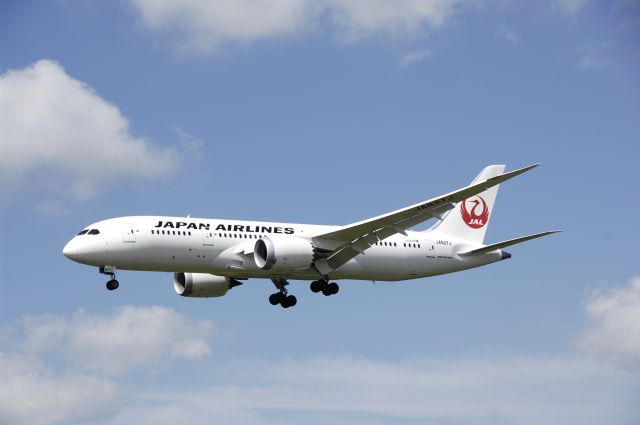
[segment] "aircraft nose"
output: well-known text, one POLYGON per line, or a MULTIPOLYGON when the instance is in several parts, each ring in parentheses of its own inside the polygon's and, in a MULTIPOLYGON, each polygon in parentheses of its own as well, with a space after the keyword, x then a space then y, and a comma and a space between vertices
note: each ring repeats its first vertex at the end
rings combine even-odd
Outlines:
POLYGON ((74 261, 76 261, 78 257, 78 252, 77 245, 74 240, 73 238, 72 240, 67 243, 63 249, 63 255, 68 258, 74 261))

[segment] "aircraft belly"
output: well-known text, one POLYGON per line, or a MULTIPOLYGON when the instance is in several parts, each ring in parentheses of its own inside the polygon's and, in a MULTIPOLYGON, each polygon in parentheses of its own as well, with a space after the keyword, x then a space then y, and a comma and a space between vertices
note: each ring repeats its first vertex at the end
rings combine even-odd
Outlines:
MULTIPOLYGON (((412 277, 417 277, 418 273, 418 268, 416 264, 415 258, 401 257, 395 257, 379 255, 371 255, 367 254, 355 258, 361 269, 361 273, 357 278, 369 280, 395 280, 406 279, 412 277)), ((336 271, 341 273, 341 267, 336 271)))

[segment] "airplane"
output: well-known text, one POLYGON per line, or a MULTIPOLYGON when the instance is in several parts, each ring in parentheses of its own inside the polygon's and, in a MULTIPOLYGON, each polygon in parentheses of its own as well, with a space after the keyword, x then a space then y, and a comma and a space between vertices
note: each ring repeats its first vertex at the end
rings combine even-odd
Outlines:
POLYGON ((312 292, 329 296, 338 293, 339 287, 335 280, 397 281, 427 277, 460 271, 512 258, 504 248, 560 231, 556 230, 542 232, 487 245, 483 242, 500 184, 541 164, 534 164, 504 174, 505 165, 488 165, 468 186, 395 211, 343 226, 318 225, 159 216, 132 216, 109 219, 89 225, 70 240, 63 249, 63 255, 76 262, 98 267, 100 273, 111 276, 105 287, 109 290, 117 289, 116 270, 129 270, 173 272, 174 289, 180 296, 201 298, 220 297, 250 278, 271 279, 277 291, 269 296, 269 303, 287 308, 297 305, 297 298, 286 290, 290 280, 308 280, 312 292), (429 229, 421 231, 409 230, 430 219, 438 220, 429 229))

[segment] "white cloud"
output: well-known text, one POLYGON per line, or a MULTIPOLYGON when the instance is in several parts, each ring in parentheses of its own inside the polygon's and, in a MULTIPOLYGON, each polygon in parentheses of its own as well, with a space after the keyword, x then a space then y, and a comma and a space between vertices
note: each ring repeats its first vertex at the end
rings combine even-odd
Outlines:
POLYGON ((71 211, 68 206, 64 203, 60 201, 53 200, 51 201, 45 201, 40 203, 36 205, 35 210, 39 213, 43 215, 62 215, 67 214, 71 211))
POLYGON ((182 36, 182 47, 190 50, 205 51, 227 41, 246 42, 284 36, 305 30, 311 21, 312 9, 312 2, 308 0, 236 0, 232 1, 214 0, 129 0, 145 25, 154 30, 177 30, 182 36))
MULTIPOLYGON (((140 376, 140 370, 174 369, 172 373, 182 374, 180 359, 201 360, 210 355, 211 322, 192 320, 169 308, 127 306, 105 315, 80 311, 69 317, 54 315, 26 317, 0 329, 0 344, 6 352, 0 355, 0 422, 14 425, 93 424, 137 424, 172 425, 178 422, 194 425, 216 423, 251 425, 348 423, 355 424, 396 424, 405 422, 504 423, 534 424, 545 423, 635 423, 640 419, 637 407, 638 373, 610 367, 594 358, 574 354, 558 357, 451 358, 378 361, 365 358, 341 357, 288 358, 277 361, 253 360, 209 361, 199 364, 201 378, 178 384, 172 380, 158 385, 153 374, 140 376)), ((627 301, 612 303, 626 305, 629 299, 627 288, 615 297, 610 294, 594 304, 609 306, 614 298, 627 301)), ((640 280, 634 280, 632 299, 638 296, 640 280)), ((611 311, 610 307, 593 307, 597 311, 611 311)))
POLYGON ((370 35, 379 34, 396 37, 407 37, 412 38, 422 35, 425 31, 442 26, 456 11, 460 4, 465 2, 461 0, 328 0, 334 23, 338 30, 349 40, 356 40, 370 35))
POLYGON ((212 322, 189 320, 172 309, 156 306, 146 308, 128 306, 119 308, 113 315, 101 315, 89 314, 84 311, 78 311, 69 319, 57 316, 40 316, 23 318, 20 327, 23 337, 20 344, 23 351, 31 353, 59 353, 82 369, 108 375, 119 375, 135 368, 152 368, 173 358, 182 358, 192 360, 202 360, 211 354, 211 347, 207 341, 212 331, 212 322))
POLYGON ((587 0, 552 0, 549 6, 551 12, 565 15, 573 17, 587 4, 587 0))
POLYGON ((211 349, 208 341, 212 326, 211 322, 191 320, 171 309, 160 307, 138 307, 128 306, 117 309, 112 315, 100 315, 79 311, 69 319, 56 315, 28 316, 0 329, 0 346, 5 347, 5 352, 0 352, 0 424, 33 425, 80 423, 94 423, 112 417, 126 405, 119 382, 125 372, 149 371, 168 365, 172 359, 202 360, 211 354, 211 349))
POLYGON ((0 424, 27 425, 40 425, 100 419, 111 416, 121 408, 121 402, 116 384, 105 379, 77 373, 59 374, 54 373, 37 360, 27 358, 23 355, 6 355, 0 355, 0 424))
POLYGON ((190 424, 204 424, 214 422, 253 424, 288 423, 324 424, 328 422, 371 423, 435 422, 474 423, 512 423, 527 424, 550 423, 629 423, 638 418, 634 402, 624 400, 625 392, 633 388, 634 377, 624 376, 591 360, 578 357, 568 357, 559 359, 540 359, 428 360, 409 362, 378 362, 365 359, 341 358, 318 358, 274 363, 244 362, 228 368, 227 383, 217 383, 205 389, 188 388, 168 391, 151 391, 141 402, 122 411, 113 422, 117 424, 139 423, 172 424, 178 418, 190 424), (339 418, 331 422, 327 418, 339 418))
POLYGON ((181 155, 176 148, 160 148, 141 138, 132 136, 129 131, 129 124, 117 107, 101 98, 92 88, 68 75, 59 63, 49 60, 42 60, 24 69, 12 70, 0 75, 0 132, 2 139, 0 146, 0 183, 6 191, 29 186, 43 186, 57 194, 67 194, 76 199, 88 199, 111 183, 122 178, 153 178, 171 173, 181 161, 181 155))
POLYGON ((587 315, 591 322, 581 335, 578 341, 578 347, 587 352, 595 354, 607 361, 624 368, 635 369, 640 369, 640 277, 635 277, 629 281, 628 285, 622 288, 616 288, 606 291, 593 293, 586 307, 587 315))
POLYGON ((512 44, 518 45, 522 44, 521 38, 513 30, 508 28, 504 26, 498 26, 495 30, 495 34, 512 44))
POLYGON ((605 50, 609 48, 611 44, 610 42, 603 42, 601 43, 585 45, 578 49, 581 55, 579 66, 582 68, 587 69, 598 69, 605 68, 609 64, 607 60, 603 58, 605 50))
POLYGON ((400 65, 405 66, 409 66, 420 62, 426 59, 430 56, 430 52, 426 49, 421 49, 423 50, 418 50, 410 52, 402 56, 400 60, 400 65))
POLYGON ((129 0, 145 26, 153 30, 176 32, 179 46, 184 49, 205 52, 222 44, 233 42, 251 42, 299 34, 322 26, 323 21, 343 40, 352 42, 371 35, 379 35, 408 38, 415 38, 443 25, 456 13, 462 4, 472 2, 468 0, 309 0, 238 0, 231 2, 219 0, 129 0))

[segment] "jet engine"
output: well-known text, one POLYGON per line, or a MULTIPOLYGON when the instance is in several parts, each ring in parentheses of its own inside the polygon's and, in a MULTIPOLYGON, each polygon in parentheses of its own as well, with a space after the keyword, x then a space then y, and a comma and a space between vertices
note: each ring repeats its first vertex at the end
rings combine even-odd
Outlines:
POLYGON ((175 290, 178 295, 189 297, 219 297, 225 295, 230 288, 241 284, 242 283, 232 278, 204 273, 184 273, 174 273, 173 281, 175 290))
POLYGON ((309 268, 312 264, 314 257, 314 252, 313 247, 310 241, 301 238, 290 236, 283 237, 273 236, 268 236, 256 241, 254 248, 254 259, 256 266, 264 270, 270 270, 275 272, 301 270, 309 268))

